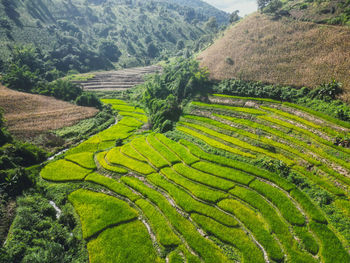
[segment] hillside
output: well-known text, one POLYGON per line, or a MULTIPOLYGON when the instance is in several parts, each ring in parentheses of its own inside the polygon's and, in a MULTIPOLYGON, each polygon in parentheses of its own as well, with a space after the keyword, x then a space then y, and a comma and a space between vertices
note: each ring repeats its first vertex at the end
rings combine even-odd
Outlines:
POLYGON ((275 20, 265 14, 255 13, 228 29, 223 37, 198 56, 202 66, 208 67, 212 78, 219 80, 236 77, 246 80, 262 81, 262 82, 285 85, 314 87, 320 84, 329 82, 333 78, 342 83, 345 93, 341 98, 350 101, 350 77, 349 73, 350 63, 350 29, 345 27, 326 25, 321 25, 309 22, 303 22, 288 18, 283 18, 275 20))
POLYGON ((32 139, 40 134, 44 134, 49 131, 58 129, 64 127, 71 126, 84 119, 93 117, 98 111, 97 109, 88 107, 80 107, 64 101, 57 100, 51 97, 36 95, 15 91, 4 87, 0 87, 0 108, 4 109, 4 116, 8 129, 14 136, 23 140, 32 139))
POLYGON ((189 4, 183 7, 182 2, 165 0, 160 1, 122 0, 110 0, 94 1, 76 0, 72 1, 44 0, 27 1, 15 0, 1 0, 0 5, 0 70, 1 68, 1 60, 5 62, 10 55, 13 47, 28 44, 33 45, 41 51, 44 60, 59 70, 65 72, 73 69, 82 72, 100 69, 108 69, 114 67, 127 67, 150 64, 152 62, 179 54, 190 54, 193 49, 199 49, 210 40, 217 29, 206 24, 210 16, 216 16, 220 24, 227 24, 229 15, 199 1, 194 1, 195 5, 189 4), (201 3, 201 8, 195 8, 198 4, 201 3))

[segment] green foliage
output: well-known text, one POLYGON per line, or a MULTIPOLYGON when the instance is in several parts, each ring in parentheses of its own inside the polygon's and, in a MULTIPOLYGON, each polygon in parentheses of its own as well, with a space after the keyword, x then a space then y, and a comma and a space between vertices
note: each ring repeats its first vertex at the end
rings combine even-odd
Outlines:
POLYGON ((148 111, 150 124, 151 122, 153 129, 158 129, 162 132, 165 132, 173 128, 173 123, 178 120, 182 112, 181 104, 192 98, 198 94, 204 94, 208 89, 208 72, 204 69, 199 68, 198 62, 194 60, 176 59, 175 61, 168 64, 163 70, 162 75, 154 75, 143 84, 141 88, 144 89, 142 96, 142 101, 148 111))
POLYGON ((86 245, 90 256, 89 261, 92 263, 106 262, 104 263, 160 263, 161 261, 157 256, 146 228, 139 220, 107 229, 100 234, 97 238, 92 240, 86 245))
POLYGON ((149 221, 152 228, 155 231, 157 239, 162 246, 167 247, 174 247, 180 244, 182 242, 181 241, 171 228, 169 224, 164 215, 159 212, 150 202, 145 200, 146 199, 140 199, 136 201, 136 205, 139 206, 149 221))
POLYGON ((244 205, 238 201, 233 199, 226 199, 218 203, 219 207, 235 215, 252 233, 256 237, 258 241, 266 250, 269 257, 273 260, 278 262, 284 260, 284 255, 280 247, 268 231, 264 226, 264 222, 262 218, 256 213, 251 209, 244 205))
POLYGON ((52 162, 45 166, 41 173, 40 172, 41 177, 47 180, 60 182, 61 181, 74 181, 78 180, 79 181, 84 179, 91 171, 71 162, 64 160, 57 160, 59 161, 52 162))
POLYGON ((147 142, 160 154, 169 162, 173 165, 173 164, 181 162, 181 159, 172 151, 165 146, 157 139, 155 134, 153 133, 147 136, 147 142))
POLYGON ((132 201, 135 201, 140 198, 140 197, 132 192, 129 188, 117 181, 108 177, 106 177, 97 173, 93 173, 88 175, 85 179, 85 181, 92 182, 103 186, 118 194, 126 197, 132 201))
POLYGON ((225 179, 219 178, 190 167, 183 164, 177 164, 173 166, 174 170, 181 175, 189 179, 200 183, 211 187, 226 191, 234 187, 235 185, 234 183, 225 179))
POLYGON ((222 199, 226 198, 229 196, 228 195, 200 184, 194 182, 186 178, 181 176, 173 170, 170 168, 165 168, 161 170, 161 172, 164 176, 170 180, 186 189, 192 193, 196 197, 205 201, 215 203, 222 199))
POLYGON ((151 166, 145 163, 128 157, 124 155, 120 152, 120 148, 114 148, 107 153, 106 158, 111 164, 120 165, 132 170, 138 173, 145 175, 152 173, 154 170, 151 166))
POLYGON ((126 174, 129 172, 126 169, 119 166, 110 165, 106 160, 106 156, 107 152, 101 152, 96 155, 96 158, 100 166, 108 171, 111 171, 120 174, 126 174))
POLYGON ((143 162, 147 162, 146 158, 141 155, 130 143, 123 145, 120 149, 121 153, 122 153, 127 156, 143 162))
POLYGON ((259 180, 254 180, 249 186, 254 189, 263 195, 268 199, 275 205, 276 205, 285 219, 292 224, 301 226, 305 224, 305 219, 301 212, 297 209, 293 203, 281 190, 259 180))
POLYGON ((147 175, 147 179, 157 186, 162 188, 166 190, 172 198, 174 198, 175 202, 187 212, 197 212, 212 218, 219 222, 228 226, 236 226, 237 222, 234 218, 228 215, 209 205, 207 205, 195 199, 189 194, 185 191, 177 187, 171 183, 167 181, 164 177, 159 174, 152 174, 148 176, 147 175))
POLYGON ((102 109, 102 104, 98 97, 93 93, 89 92, 84 92, 75 99, 75 103, 80 106, 94 107, 98 109, 102 109))
POLYGON ((161 142, 169 149, 173 151, 182 161, 188 165, 192 165, 194 163, 199 161, 199 158, 198 158, 193 155, 184 147, 180 144, 172 140, 161 134, 157 133, 156 136, 157 139, 161 142))
POLYGON ((96 169, 96 165, 94 161, 94 158, 93 153, 87 152, 83 153, 80 153, 66 156, 65 159, 69 161, 73 162, 85 168, 90 169, 96 169))
MULTIPOLYGON (((5 248, 8 255, 8 262, 60 262, 64 263, 75 262, 87 262, 88 256, 84 249, 84 244, 77 234, 74 225, 68 223, 69 221, 63 219, 71 216, 71 209, 65 209, 65 207, 61 207, 62 211, 61 217, 57 219, 55 210, 49 203, 49 201, 38 194, 34 194, 18 198, 16 216, 13 222, 9 236, 5 248)), ((0 255, 0 262, 4 262, 1 257, 0 255)))
POLYGON ((100 232, 110 226, 130 221, 137 218, 138 214, 136 210, 132 208, 125 202, 111 196, 87 190, 80 189, 68 195, 68 199, 73 205, 80 218, 82 226, 83 236, 86 239, 100 232))
POLYGON ((350 261, 350 256, 344 248, 342 244, 335 234, 325 225, 314 222, 310 222, 310 228, 321 241, 321 255, 324 261, 327 262, 338 263, 350 261))
POLYGON ((206 232, 215 236, 221 240, 230 244, 238 248, 243 254, 244 262, 254 263, 260 263, 265 262, 262 252, 246 234, 243 230, 235 228, 230 228, 219 223, 209 218, 202 215, 193 213, 191 216, 206 232))
POLYGON ((100 54, 106 57, 111 61, 116 63, 121 55, 121 53, 114 41, 103 39, 99 44, 98 48, 100 54))

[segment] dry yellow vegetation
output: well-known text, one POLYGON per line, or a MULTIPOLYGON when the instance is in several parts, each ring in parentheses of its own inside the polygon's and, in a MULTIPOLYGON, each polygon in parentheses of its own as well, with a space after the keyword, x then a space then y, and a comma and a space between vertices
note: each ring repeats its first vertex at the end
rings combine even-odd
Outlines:
POLYGON ((73 125, 79 121, 93 116, 99 111, 94 108, 77 106, 70 103, 58 100, 51 97, 44 96, 25 93, 16 91, 0 86, 0 106, 4 111, 4 117, 6 120, 6 125, 11 133, 17 137, 26 138, 30 138, 45 132, 73 125))
POLYGON ((322 25, 309 22, 303 22, 287 18, 283 18, 279 20, 273 20, 269 17, 259 13, 255 13, 244 19, 227 30, 223 37, 198 56, 201 66, 208 67, 212 79, 221 80, 235 77, 245 80, 295 86, 299 87, 303 86, 314 87, 320 84, 330 82, 332 78, 342 83, 345 92, 341 98, 350 102, 350 28, 340 26, 322 25))

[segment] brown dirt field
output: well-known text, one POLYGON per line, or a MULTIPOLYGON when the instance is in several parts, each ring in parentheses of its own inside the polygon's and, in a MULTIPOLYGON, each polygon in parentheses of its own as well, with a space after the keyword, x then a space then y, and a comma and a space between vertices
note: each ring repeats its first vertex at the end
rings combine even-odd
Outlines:
POLYGON ((11 133, 16 137, 24 139, 29 139, 46 132, 73 125, 81 120, 92 117, 99 111, 94 108, 77 106, 70 103, 58 100, 51 97, 44 96, 25 93, 16 91, 0 86, 0 106, 4 111, 4 117, 6 120, 6 125, 11 133))
POLYGON ((338 26, 322 25, 285 18, 275 21, 264 15, 255 12, 227 30, 223 37, 198 56, 201 66, 208 67, 212 79, 220 80, 231 78, 239 78, 245 80, 285 85, 314 87, 320 84, 330 82, 333 78, 342 83, 345 93, 341 98, 350 103, 350 28, 338 26), (227 58, 231 58, 233 62, 232 66, 226 62, 227 58))

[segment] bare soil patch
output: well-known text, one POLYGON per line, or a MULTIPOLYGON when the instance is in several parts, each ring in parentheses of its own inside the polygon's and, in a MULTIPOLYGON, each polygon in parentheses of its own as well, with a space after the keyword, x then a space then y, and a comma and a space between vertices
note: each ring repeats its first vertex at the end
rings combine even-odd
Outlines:
POLYGON ((36 136, 44 133, 64 127, 72 126, 81 120, 92 117, 99 111, 94 108, 77 106, 70 103, 58 100, 51 97, 44 96, 25 93, 16 91, 0 86, 0 106, 4 111, 4 117, 6 120, 6 125, 11 133, 16 137, 23 139, 31 139, 36 136))

